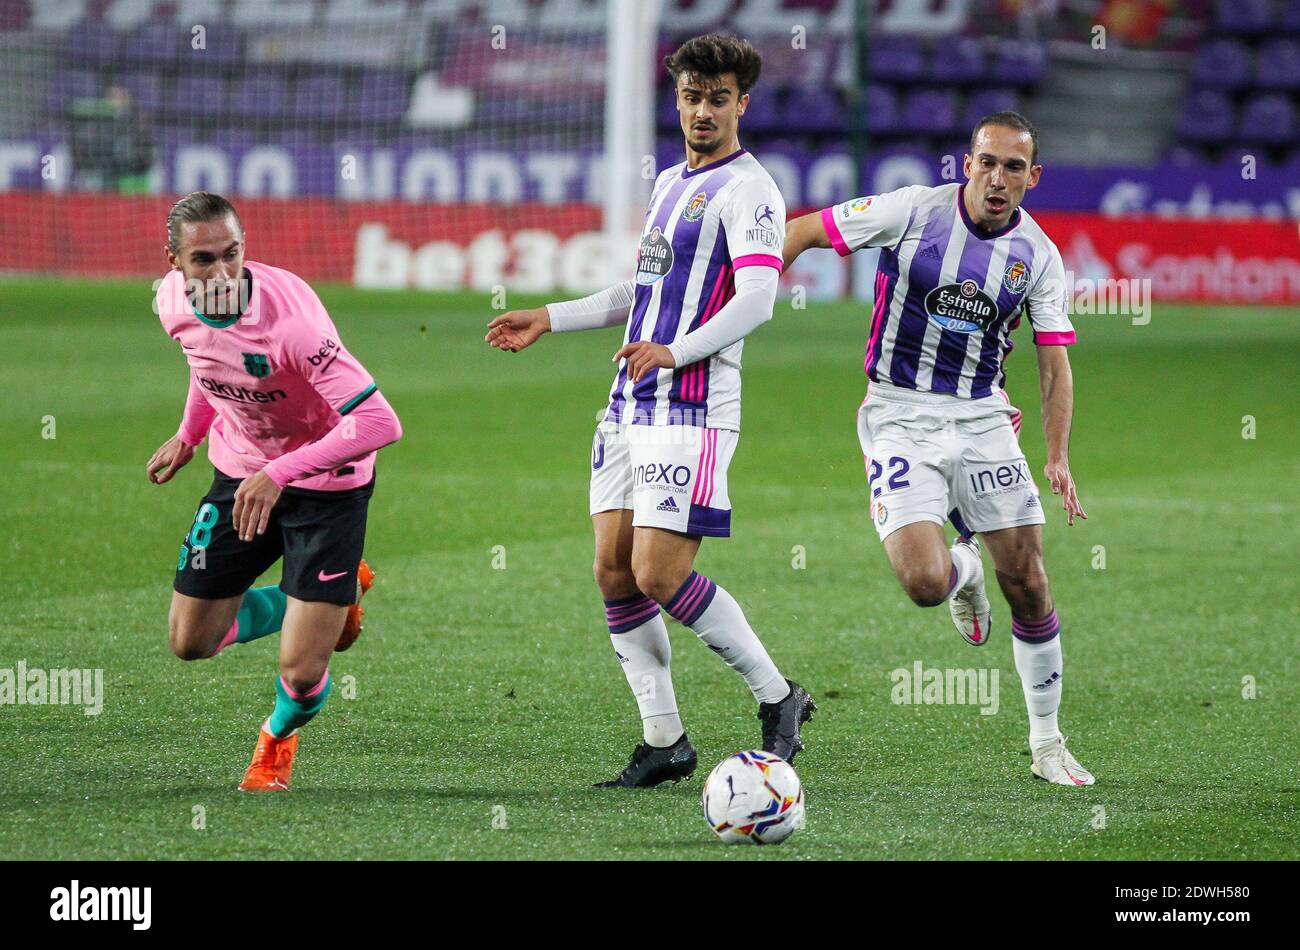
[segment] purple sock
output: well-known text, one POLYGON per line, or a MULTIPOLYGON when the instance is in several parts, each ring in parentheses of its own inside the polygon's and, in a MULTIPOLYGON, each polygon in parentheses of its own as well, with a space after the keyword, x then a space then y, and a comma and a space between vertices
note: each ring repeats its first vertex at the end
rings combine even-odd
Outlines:
POLYGON ((1043 618, 1032 620, 1023 619, 1012 615, 1012 632, 1014 637, 1027 643, 1034 643, 1039 644, 1048 642, 1059 635, 1060 625, 1055 609, 1043 618))
POLYGON ((697 572, 692 571, 665 608, 670 615, 684 626, 691 626, 713 601, 717 588, 715 583, 697 572))

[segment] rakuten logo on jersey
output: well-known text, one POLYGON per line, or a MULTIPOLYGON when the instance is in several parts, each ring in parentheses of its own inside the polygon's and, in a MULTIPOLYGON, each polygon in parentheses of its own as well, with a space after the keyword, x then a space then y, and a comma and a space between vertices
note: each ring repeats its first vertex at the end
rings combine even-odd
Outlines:
POLYGON ((254 404, 268 404, 287 398, 287 394, 282 388, 268 391, 252 390, 244 386, 238 387, 199 376, 198 379, 202 387, 209 393, 218 398, 236 402, 254 404))

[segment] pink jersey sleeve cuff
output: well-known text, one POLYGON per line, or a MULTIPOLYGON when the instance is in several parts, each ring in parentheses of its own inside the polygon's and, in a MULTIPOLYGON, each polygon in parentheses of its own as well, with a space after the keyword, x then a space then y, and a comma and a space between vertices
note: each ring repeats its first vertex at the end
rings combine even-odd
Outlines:
POLYGON ((821 212, 821 218, 824 229, 830 240, 833 247, 840 256, 848 256, 851 252, 843 238, 837 224, 834 219, 834 207, 826 207, 821 212))
POLYGON ((733 269, 737 270, 750 266, 765 266, 775 268, 779 274, 783 268, 782 258, 773 255, 761 254, 748 254, 735 259, 733 263, 733 269))
POLYGON ((1073 345, 1076 341, 1076 336, 1075 331, 1065 331, 1034 333, 1034 343, 1037 345, 1073 345))

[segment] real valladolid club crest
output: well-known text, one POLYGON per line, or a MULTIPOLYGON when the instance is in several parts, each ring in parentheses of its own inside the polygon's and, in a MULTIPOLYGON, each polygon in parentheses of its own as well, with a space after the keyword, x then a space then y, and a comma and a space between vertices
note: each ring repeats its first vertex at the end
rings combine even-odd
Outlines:
POLYGON ((698 192, 691 200, 683 211, 682 218, 689 222, 694 222, 699 220, 704 214, 707 208, 708 202, 707 195, 703 192, 698 192))
POLYGON ((270 371, 270 366, 268 357, 262 354, 248 353, 243 353, 244 365, 247 372, 252 376, 256 378, 263 378, 269 375, 270 371))
POLYGON ((1015 260, 1008 264, 1004 272, 1003 283, 1006 289, 1013 294, 1023 293, 1029 282, 1030 273, 1028 267, 1023 261, 1015 260))

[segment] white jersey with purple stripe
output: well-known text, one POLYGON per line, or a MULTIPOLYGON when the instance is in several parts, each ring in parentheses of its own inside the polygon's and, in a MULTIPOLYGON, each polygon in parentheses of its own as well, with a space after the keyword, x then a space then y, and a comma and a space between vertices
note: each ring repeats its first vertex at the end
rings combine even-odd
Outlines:
POLYGON ((1073 344, 1076 335, 1067 314, 1064 266, 1058 250, 1024 209, 1017 209, 1007 226, 992 233, 979 228, 969 219, 962 198, 964 184, 949 184, 935 187, 917 186, 837 204, 820 212, 823 224, 834 248, 843 256, 863 247, 879 247, 874 306, 864 364, 869 380, 913 390, 974 398, 990 396, 1005 384, 1005 361, 1014 347, 1010 336, 1024 314, 1031 320, 1035 344, 1073 344))
MULTIPOLYGON (((753 156, 743 150, 691 171, 684 162, 663 172, 657 179, 645 219, 637 259, 634 299, 623 342, 651 341, 667 346, 706 323, 734 296, 734 272, 746 266, 769 266, 781 271, 785 229, 785 205, 773 180, 753 156)), ((742 339, 707 358, 685 366, 651 372, 634 385, 629 381, 625 360, 614 381, 605 421, 641 425, 686 425, 739 431, 742 339)))

